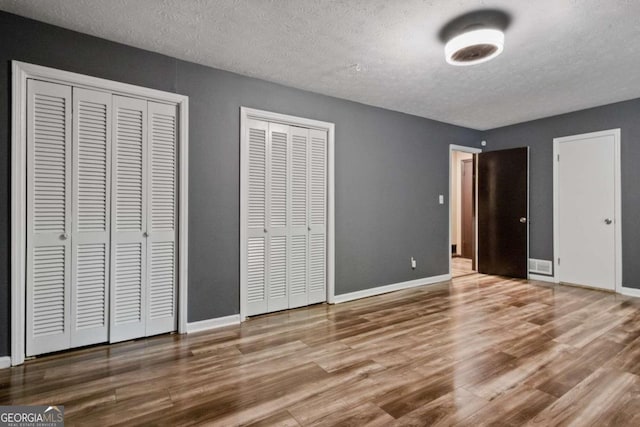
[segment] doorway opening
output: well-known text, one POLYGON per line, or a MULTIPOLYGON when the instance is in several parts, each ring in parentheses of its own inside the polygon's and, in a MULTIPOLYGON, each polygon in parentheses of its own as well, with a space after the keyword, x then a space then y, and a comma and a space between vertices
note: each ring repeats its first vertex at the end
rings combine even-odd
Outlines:
POLYGON ((468 275, 477 272, 477 219, 476 176, 474 155, 482 151, 474 148, 451 145, 450 150, 450 259, 450 271, 452 278, 468 275))

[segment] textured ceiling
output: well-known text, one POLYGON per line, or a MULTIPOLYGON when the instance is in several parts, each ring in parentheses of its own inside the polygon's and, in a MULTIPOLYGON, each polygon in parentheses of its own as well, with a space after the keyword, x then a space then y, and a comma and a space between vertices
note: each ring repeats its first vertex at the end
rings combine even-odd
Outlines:
POLYGON ((18 0, 0 0, 0 9, 92 35, 199 63, 307 90, 477 129, 487 129, 604 104, 640 97, 640 0, 397 0, 18 0), (443 25, 460 14, 482 8, 499 8, 512 15, 512 22, 506 32, 505 52, 493 61, 473 67, 454 67, 446 64, 438 34, 443 25), (362 64, 359 72, 353 64, 362 64))

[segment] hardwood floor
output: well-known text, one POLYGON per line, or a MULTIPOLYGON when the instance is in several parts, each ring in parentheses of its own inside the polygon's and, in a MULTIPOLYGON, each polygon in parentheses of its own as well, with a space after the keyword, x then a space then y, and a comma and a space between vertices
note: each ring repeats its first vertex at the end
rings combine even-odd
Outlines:
POLYGON ((470 259, 459 257, 452 257, 451 264, 451 269, 452 277, 455 278, 475 273, 472 267, 472 260, 470 259))
POLYGON ((551 425, 640 426, 640 300, 597 291, 472 274, 445 284, 407 290, 332 306, 322 305, 259 317, 237 326, 187 336, 171 335, 53 355, 27 362, 22 367, 0 370, 0 404, 65 404, 66 425, 274 425, 278 426, 345 425, 527 425, 546 426, 551 425))

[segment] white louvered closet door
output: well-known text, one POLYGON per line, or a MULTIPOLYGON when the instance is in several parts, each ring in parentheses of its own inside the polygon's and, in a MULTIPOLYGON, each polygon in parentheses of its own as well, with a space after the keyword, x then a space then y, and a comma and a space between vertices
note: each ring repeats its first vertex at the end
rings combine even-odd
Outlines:
POLYGON ((246 222, 246 264, 243 272, 246 288, 246 297, 247 315, 253 315, 267 312, 267 294, 266 281, 267 259, 267 197, 266 193, 267 175, 267 145, 268 123, 255 120, 248 120, 246 128, 247 175, 246 180, 247 193, 246 222))
POLYGON ((309 201, 308 194, 309 179, 308 177, 309 129, 291 126, 291 150, 290 160, 291 190, 290 215, 290 240, 289 263, 289 309, 308 305, 308 272, 309 260, 308 249, 309 241, 308 236, 310 231, 308 218, 309 212, 308 205, 309 201))
POLYGON ((308 271, 309 283, 309 304, 313 304, 326 301, 326 269, 327 189, 327 135, 326 131, 310 129, 309 134, 309 233, 309 267, 308 271))
POLYGON ((147 268, 146 262, 147 254, 147 181, 146 176, 147 160, 147 101, 143 100, 118 96, 113 96, 112 185, 111 248, 110 342, 116 342, 145 336, 146 332, 147 268))
POLYGON ((246 223, 247 236, 245 262, 242 279, 247 289, 247 315, 254 315, 313 304, 326 301, 326 283, 327 133, 323 131, 249 119, 247 123, 245 137, 247 166, 246 189, 247 198, 246 223))
POLYGON ((269 122, 269 132, 267 148, 267 186, 266 190, 267 210, 267 273, 266 277, 268 302, 267 307, 269 312, 277 311, 289 308, 289 294, 288 279, 289 213, 289 126, 269 122))
POLYGON ((71 348, 108 341, 109 328, 108 315, 110 237, 111 133, 111 93, 73 88, 73 198, 71 292, 71 348))
POLYGON ((149 102, 148 107, 148 187, 149 200, 148 204, 147 271, 146 336, 174 331, 176 327, 176 274, 177 180, 177 111, 176 106, 149 102))
POLYGON ((27 356, 67 349, 70 345, 70 318, 71 214, 71 112, 71 87, 33 80, 29 80, 27 86, 27 218, 26 351, 27 356))

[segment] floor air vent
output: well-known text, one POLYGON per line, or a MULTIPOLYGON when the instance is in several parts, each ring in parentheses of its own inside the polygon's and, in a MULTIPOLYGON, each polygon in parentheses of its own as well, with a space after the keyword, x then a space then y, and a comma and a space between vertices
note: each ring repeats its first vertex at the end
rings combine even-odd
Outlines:
POLYGON ((547 260, 529 259, 529 273, 548 275, 553 275, 552 261, 547 260))

